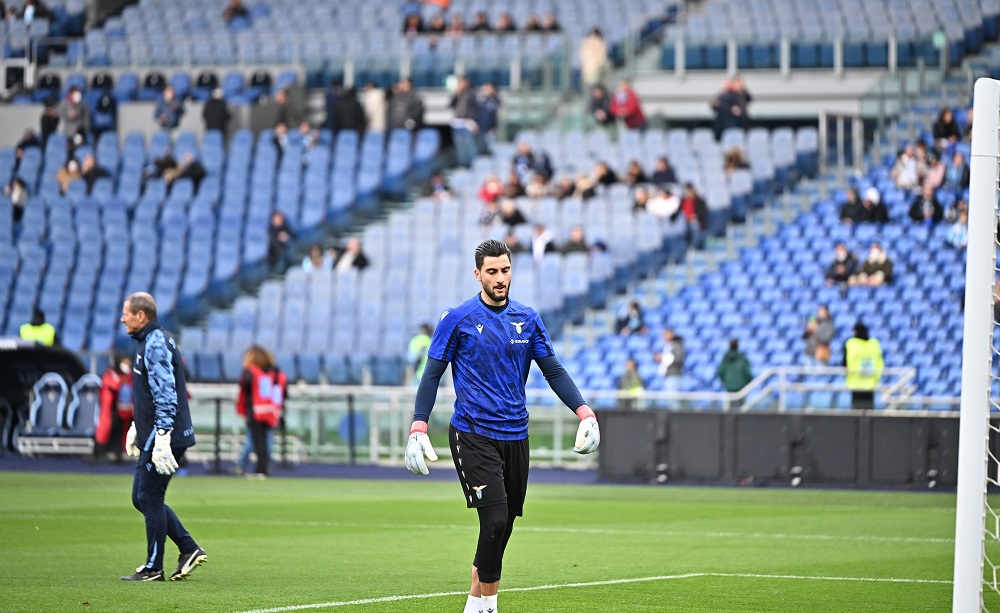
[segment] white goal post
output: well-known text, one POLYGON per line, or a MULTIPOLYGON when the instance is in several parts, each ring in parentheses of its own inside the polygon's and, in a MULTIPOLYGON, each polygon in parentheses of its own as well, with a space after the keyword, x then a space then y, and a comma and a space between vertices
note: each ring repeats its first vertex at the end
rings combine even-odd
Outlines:
POLYGON ((984 589, 997 590, 998 561, 990 561, 986 555, 986 539, 998 540, 1000 519, 988 503, 987 488, 990 468, 997 468, 997 459, 989 454, 992 373, 994 316, 993 291, 997 270, 997 208, 1000 161, 1000 81, 982 78, 975 82, 970 168, 969 237, 967 260, 960 428, 953 591, 953 613, 977 613, 984 609, 984 589), (990 571, 984 580, 984 570, 990 571))

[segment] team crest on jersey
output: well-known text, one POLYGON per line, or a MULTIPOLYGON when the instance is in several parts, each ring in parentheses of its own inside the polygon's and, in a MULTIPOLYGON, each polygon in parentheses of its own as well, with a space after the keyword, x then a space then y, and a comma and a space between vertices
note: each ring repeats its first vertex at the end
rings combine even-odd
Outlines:
POLYGON ((508 323, 510 323, 515 327, 516 333, 520 335, 522 332, 522 328, 525 324, 525 322, 514 322, 512 321, 508 323))
POLYGON ((488 486, 484 485, 481 485, 483 486, 473 486, 473 490, 475 491, 477 499, 481 500, 483 496, 482 491, 484 489, 488 486))

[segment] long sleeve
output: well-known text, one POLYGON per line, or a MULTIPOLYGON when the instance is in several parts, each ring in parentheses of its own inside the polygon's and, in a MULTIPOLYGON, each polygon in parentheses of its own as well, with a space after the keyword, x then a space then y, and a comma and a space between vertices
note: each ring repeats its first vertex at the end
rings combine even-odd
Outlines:
POLYGON ((414 420, 428 421, 435 402, 440 379, 448 366, 448 362, 428 357, 425 365, 423 374, 416 394, 414 420))
POLYGON ((163 333, 157 330, 150 334, 147 339, 144 359, 146 363, 149 385, 155 411, 154 425, 156 429, 162 429, 169 430, 173 428, 178 403, 175 377, 171 353, 167 347, 163 333))
POLYGON ((550 387, 565 405, 574 412, 586 403, 571 377, 554 355, 535 359, 550 387))

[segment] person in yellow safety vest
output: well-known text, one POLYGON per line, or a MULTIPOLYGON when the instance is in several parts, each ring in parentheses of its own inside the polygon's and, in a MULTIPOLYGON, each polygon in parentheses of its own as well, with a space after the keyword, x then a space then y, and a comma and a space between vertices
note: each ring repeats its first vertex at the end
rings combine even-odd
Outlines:
POLYGON ((19 333, 22 339, 28 341, 34 341, 47 346, 51 346, 59 344, 58 336, 54 327, 46 322, 44 312, 40 309, 35 307, 31 321, 20 326, 19 333))
POLYGON ((429 323, 423 323, 420 327, 420 331, 410 339, 408 346, 408 360, 410 364, 414 366, 414 385, 418 387, 422 377, 423 371, 427 361, 427 353, 431 343, 431 336, 433 333, 433 329, 429 323))
POLYGON ((854 336, 845 342, 844 363, 848 371, 845 380, 846 386, 852 391, 852 409, 874 409, 874 394, 881 377, 884 367, 882 348, 878 340, 870 337, 868 329, 863 323, 859 322, 854 325, 854 336))

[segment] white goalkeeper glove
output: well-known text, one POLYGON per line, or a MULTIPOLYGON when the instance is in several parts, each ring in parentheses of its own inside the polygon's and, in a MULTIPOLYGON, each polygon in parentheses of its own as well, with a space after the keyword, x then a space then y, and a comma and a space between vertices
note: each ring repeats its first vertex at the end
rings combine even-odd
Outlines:
POLYGON ((428 475, 429 471, 424 460, 425 455, 430 461, 436 461, 438 457, 431 444, 427 433, 427 422, 417 420, 413 422, 405 451, 404 460, 407 469, 416 474, 428 475))
POLYGON ((574 448, 575 452, 581 454, 589 454, 597 450, 600 442, 600 433, 598 424, 594 413, 587 405, 583 405, 576 412, 581 421, 578 430, 574 448))
POLYGON ((169 476, 176 472, 178 465, 173 455, 170 445, 171 438, 170 431, 158 430, 155 436, 154 445, 152 453, 152 462, 156 470, 159 474, 169 476))
POLYGON ((127 456, 135 458, 139 458, 140 451, 136 444, 137 431, 134 421, 130 426, 126 436, 125 449, 127 456))

